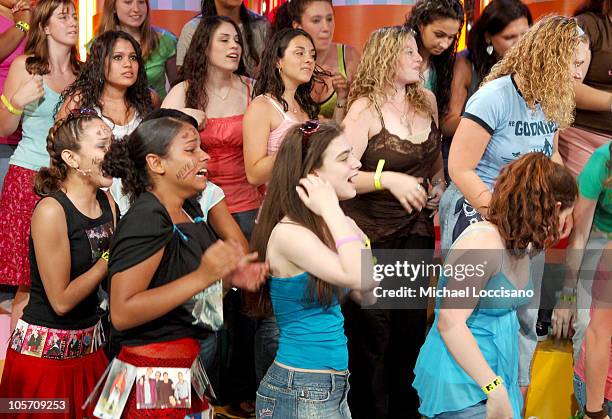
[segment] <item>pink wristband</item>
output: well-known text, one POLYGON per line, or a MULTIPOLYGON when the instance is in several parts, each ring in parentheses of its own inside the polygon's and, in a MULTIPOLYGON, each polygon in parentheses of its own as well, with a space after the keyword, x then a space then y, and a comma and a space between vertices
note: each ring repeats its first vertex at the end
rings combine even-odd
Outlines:
POLYGON ((336 249, 338 249, 342 246, 348 243, 356 241, 361 242, 363 242, 362 238, 358 235, 353 235, 355 236, 349 236, 336 241, 335 246, 336 244, 336 249))

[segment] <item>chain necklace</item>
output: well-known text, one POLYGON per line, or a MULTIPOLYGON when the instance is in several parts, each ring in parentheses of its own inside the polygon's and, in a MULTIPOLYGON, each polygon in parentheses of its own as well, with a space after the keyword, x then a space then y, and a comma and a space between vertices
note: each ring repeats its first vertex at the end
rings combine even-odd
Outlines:
POLYGON ((410 117, 410 112, 406 112, 404 108, 404 110, 399 109, 393 102, 389 101, 388 103, 395 109, 400 113, 400 123, 408 128, 408 134, 411 135, 413 134, 412 124, 416 113, 414 112, 412 113, 412 117, 410 117))
POLYGON ((228 97, 231 90, 232 90, 232 86, 230 86, 227 90, 224 96, 219 94, 215 91, 217 89, 211 89, 211 93, 223 101, 227 100, 228 97))

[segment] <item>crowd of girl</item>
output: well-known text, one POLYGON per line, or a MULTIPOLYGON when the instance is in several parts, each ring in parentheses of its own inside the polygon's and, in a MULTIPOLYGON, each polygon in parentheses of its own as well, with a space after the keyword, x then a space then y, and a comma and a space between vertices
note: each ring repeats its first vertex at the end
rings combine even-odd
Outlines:
MULTIPOLYGON (((25 0, 0 0, 0 154, 3 184, 0 199, 0 298, 12 302, 11 338, 0 386, 0 397, 69 399, 65 417, 91 417, 95 403, 85 403, 113 358, 143 369, 189 368, 201 361, 229 412, 267 418, 521 418, 537 340, 535 331, 545 250, 569 237, 566 272, 553 317, 553 335, 574 337, 575 393, 585 418, 608 418, 612 387, 609 254, 612 229, 612 82, 605 72, 611 64, 612 0, 589 1, 571 18, 550 15, 534 22, 528 7, 518 0, 492 0, 469 33, 466 51, 456 52, 465 13, 459 0, 418 0, 403 25, 374 30, 361 51, 334 41, 334 10, 330 0, 293 0, 280 6, 273 25, 234 0, 202 0, 201 14, 188 22, 178 38, 150 23, 150 6, 147 0, 107 0, 96 36, 87 46, 87 61, 77 59, 78 24, 71 0, 40 0, 34 8, 25 0), (390 309, 375 298, 374 266, 383 249, 401 249, 411 264, 434 262, 436 238, 434 220, 439 212, 444 265, 453 267, 487 257, 486 270, 466 282, 478 290, 533 292, 534 298, 474 297, 460 303, 436 297, 433 324, 429 325, 426 305, 413 304, 408 310, 390 309)), ((193 394, 191 404, 151 410, 138 404, 135 386, 128 395, 122 417, 183 417, 208 410, 208 400, 193 394)), ((464 287, 450 274, 436 278, 438 290, 464 287)), ((417 287, 429 287, 431 277, 414 278, 417 287)))

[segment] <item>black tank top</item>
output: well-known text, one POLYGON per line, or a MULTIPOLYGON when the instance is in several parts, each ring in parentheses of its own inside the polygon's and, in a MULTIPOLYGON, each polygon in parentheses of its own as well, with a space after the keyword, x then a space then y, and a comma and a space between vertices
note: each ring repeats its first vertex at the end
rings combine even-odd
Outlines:
MULTIPOLYGON (((409 214, 389 190, 383 190, 358 195, 354 198, 341 203, 344 212, 351 217, 370 239, 374 242, 386 241, 411 235, 434 237, 435 233, 431 211, 427 209, 409 214)), ((370 138, 361 159, 362 171, 375 172, 379 159, 386 159, 384 170, 398 172, 425 179, 423 187, 427 187, 431 170, 440 154, 441 142, 441 135, 440 131, 432 119, 428 136, 424 142, 414 143, 407 139, 403 139, 387 131, 380 108, 376 107, 382 127, 380 132, 370 138)))
MULTIPOLYGON (((103 252, 109 249, 112 235, 114 230, 113 215, 108 198, 103 191, 98 190, 96 198, 102 209, 102 215, 95 219, 90 218, 81 213, 61 190, 48 196, 58 201, 64 210, 70 247, 70 256, 71 260, 70 277, 71 281, 88 271, 98 260, 103 252)), ((82 329, 95 325, 98 320, 97 309, 98 303, 97 290, 95 290, 73 308, 70 312, 63 316, 59 316, 52 307, 46 295, 38 268, 32 238, 30 234, 29 245, 29 256, 31 275, 30 299, 24 310, 23 320, 31 324, 60 329, 82 329)))

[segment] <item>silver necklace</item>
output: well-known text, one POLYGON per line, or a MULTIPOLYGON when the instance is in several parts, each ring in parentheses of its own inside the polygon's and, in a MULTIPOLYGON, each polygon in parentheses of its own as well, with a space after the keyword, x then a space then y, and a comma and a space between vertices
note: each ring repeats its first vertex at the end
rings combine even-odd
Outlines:
POLYGON ((414 118, 414 113, 410 119, 410 114, 404 110, 400 110, 393 102, 389 101, 388 103, 400 113, 400 123, 408 128, 408 132, 410 136, 413 134, 412 125, 412 121, 414 118))

